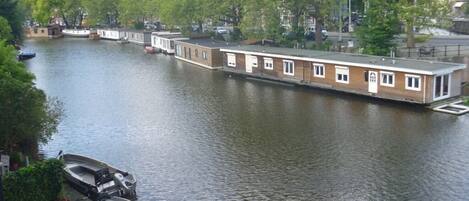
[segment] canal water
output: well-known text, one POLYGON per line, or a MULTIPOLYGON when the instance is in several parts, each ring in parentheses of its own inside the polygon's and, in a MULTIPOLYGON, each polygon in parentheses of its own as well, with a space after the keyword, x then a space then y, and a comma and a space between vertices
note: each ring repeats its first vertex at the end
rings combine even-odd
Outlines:
POLYGON ((37 57, 27 63, 28 67, 37 77, 37 85, 50 95, 58 98, 64 103, 65 115, 58 132, 49 143, 41 148, 46 157, 54 157, 60 150, 93 157, 134 173, 138 179, 139 200, 467 200, 469 196, 469 115, 459 117, 429 111, 419 106, 376 100, 362 97, 307 88, 285 86, 228 76, 221 72, 207 70, 161 55, 145 55, 142 48, 129 44, 123 45, 108 41, 92 41, 84 39, 57 39, 59 40, 25 41, 26 49, 37 52, 37 57))

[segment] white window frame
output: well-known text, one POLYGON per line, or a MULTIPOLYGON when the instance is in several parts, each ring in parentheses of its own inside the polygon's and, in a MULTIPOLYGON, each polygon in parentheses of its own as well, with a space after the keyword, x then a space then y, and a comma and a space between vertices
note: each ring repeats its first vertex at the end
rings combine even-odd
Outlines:
POLYGON ((202 51, 202 56, 204 60, 208 60, 208 55, 206 51, 202 51))
POLYGON ((325 78, 325 65, 323 64, 313 63, 313 71, 314 71, 313 73, 314 77, 325 78), (322 68, 322 76, 321 74, 317 74, 317 70, 318 68, 322 68))
POLYGON ((350 72, 348 67, 340 66, 335 66, 335 79, 337 83, 349 84, 350 80, 350 72), (345 74, 346 76, 347 74, 347 79, 345 82, 343 79, 345 74), (339 76, 337 75, 341 74, 342 76, 342 80, 339 80, 339 76))
POLYGON ((273 59, 271 58, 264 58, 264 69, 271 70, 273 70, 273 59))
POLYGON ((395 87, 395 73, 392 72, 382 71, 380 73, 380 85, 382 86, 391 87, 395 87), (389 84, 389 77, 392 76, 392 84, 389 84), (383 78, 386 76, 388 76, 386 80, 388 80, 388 83, 385 83, 385 79, 383 78))
MULTIPOLYGON (((452 73, 448 73, 446 74, 439 74, 434 76, 433 87, 433 100, 436 101, 448 98, 451 96, 451 83, 452 73), (448 75, 448 94, 444 96, 442 95, 438 97, 436 97, 436 90, 435 92, 436 86, 436 78, 439 76, 441 76, 442 80, 440 81, 443 83, 445 75, 448 75)), ((440 93, 443 93, 443 84, 441 84, 441 89, 440 93)))
POLYGON ((227 53, 227 65, 230 67, 236 67, 236 55, 232 53, 227 53))
POLYGON ((251 67, 256 67, 257 69, 258 65, 258 60, 257 56, 249 55, 247 55, 248 63, 249 65, 250 63, 251 67))
POLYGON ((294 76, 295 69, 295 65, 294 61, 290 60, 283 60, 283 73, 286 75, 294 76), (287 64, 291 64, 292 71, 291 73, 286 71, 287 69, 287 64))
POLYGON ((422 80, 421 76, 417 75, 407 74, 405 74, 405 88, 406 90, 417 91, 421 91, 422 85, 422 80), (417 87, 415 87, 415 79, 418 79, 419 81, 419 86, 417 87), (413 86, 409 87, 409 82, 408 78, 412 78, 412 85, 413 86))

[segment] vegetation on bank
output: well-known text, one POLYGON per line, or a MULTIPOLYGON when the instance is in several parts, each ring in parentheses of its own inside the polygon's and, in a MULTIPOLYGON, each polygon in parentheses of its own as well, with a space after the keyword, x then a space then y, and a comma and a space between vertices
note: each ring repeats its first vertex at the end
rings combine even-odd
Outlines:
MULTIPOLYGON (((347 0, 228 0, 221 1, 213 0, 119 0, 63 0, 59 1, 39 0, 11 0, 20 2, 28 12, 28 17, 43 25, 48 24, 53 16, 62 17, 67 27, 75 27, 84 25, 135 28, 143 28, 146 21, 159 21, 166 25, 167 30, 177 28, 186 33, 196 31, 201 31, 204 24, 210 23, 214 26, 228 24, 233 27, 232 40, 253 39, 269 39, 285 46, 304 44, 305 24, 310 17, 316 18, 315 36, 316 40, 314 47, 321 49, 323 42, 320 38, 322 28, 326 27, 330 30, 337 31, 344 28, 347 24, 348 11, 343 9, 349 4, 347 0), (342 8, 342 20, 335 17, 342 8), (287 18, 281 14, 288 14, 287 18), (287 20, 282 22, 282 17, 287 20)), ((363 16, 365 24, 357 34, 360 39, 360 45, 365 53, 382 55, 395 46, 391 39, 403 31, 407 36, 407 47, 414 47, 417 42, 413 31, 422 27, 449 27, 451 7, 447 1, 423 0, 416 1, 402 0, 389 1, 381 0, 353 0, 351 5, 352 11, 356 11, 363 16), (378 44, 378 40, 383 40, 384 44, 378 44)))
POLYGON ((465 97, 464 100, 464 104, 467 106, 469 106, 469 97, 465 97))
POLYGON ((12 11, 18 11, 21 4, 14 0, 9 1, 0 1, 0 33, 0 119, 0 150, 4 150, 11 155, 16 155, 16 152, 25 153, 29 153, 34 156, 38 143, 46 143, 56 131, 63 112, 60 102, 53 98, 48 98, 42 90, 37 88, 34 82, 35 76, 26 69, 25 65, 16 58, 18 53, 16 49, 13 45, 15 40, 21 38, 20 32, 15 32, 15 27, 22 26, 21 17, 17 17, 20 14, 8 12, 6 8, 12 11))
POLYGON ((55 159, 51 159, 35 163, 27 167, 22 168, 15 172, 12 172, 3 177, 3 193, 5 201, 56 201, 61 195, 63 187, 63 162, 55 159))

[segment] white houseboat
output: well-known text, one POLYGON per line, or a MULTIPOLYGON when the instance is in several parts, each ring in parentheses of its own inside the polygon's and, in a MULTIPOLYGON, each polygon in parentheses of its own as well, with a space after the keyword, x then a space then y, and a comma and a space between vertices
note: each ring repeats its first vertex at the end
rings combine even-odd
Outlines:
POLYGON ((189 38, 184 37, 181 33, 177 32, 153 32, 151 38, 151 45, 156 51, 161 52, 167 54, 174 54, 175 52, 175 41, 185 40, 189 40, 189 38))
POLYGON ((119 30, 115 29, 98 29, 97 32, 101 39, 114 40, 119 40, 121 38, 119 30))

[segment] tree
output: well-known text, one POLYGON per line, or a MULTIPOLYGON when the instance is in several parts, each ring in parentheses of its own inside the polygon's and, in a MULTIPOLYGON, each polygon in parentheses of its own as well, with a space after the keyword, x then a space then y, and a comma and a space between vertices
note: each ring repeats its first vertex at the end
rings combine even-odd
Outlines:
POLYGON ((83 19, 84 21, 85 10, 82 4, 82 0, 64 0, 64 1, 60 8, 58 8, 66 26, 67 27, 81 27, 82 25, 83 19))
POLYGON ((244 8, 244 16, 240 24, 240 29, 244 36, 250 39, 270 39, 279 40, 282 35, 282 29, 280 19, 280 6, 282 2, 281 0, 246 0, 244 8))
POLYGON ((398 10, 398 14, 400 19, 404 25, 407 38, 407 47, 415 47, 415 43, 414 28, 429 27, 440 27, 443 25, 448 25, 449 18, 449 14, 451 11, 450 5, 447 1, 443 0, 398 0, 396 4, 398 10))
POLYGON ((0 16, 1 16, 7 20, 9 25, 11 29, 11 33, 16 40, 20 39, 23 33, 23 27, 22 27, 25 17, 25 13, 23 8, 18 0, 0 0, 0 16))
POLYGON ((87 14, 87 20, 88 24, 93 25, 105 25, 114 27, 119 26, 119 11, 118 7, 120 1, 116 0, 82 0, 82 4, 86 10, 87 14))
POLYGON ((38 89, 33 82, 34 76, 26 70, 24 64, 16 60, 16 50, 11 46, 6 44, 4 40, 0 40, 0 101, 0 130, 0 147, 7 150, 12 151, 15 146, 24 143, 28 143, 38 142, 45 143, 50 139, 51 135, 57 131, 57 127, 62 113, 62 110, 59 102, 51 99, 48 99, 42 90, 38 89))
POLYGON ((0 16, 0 39, 5 39, 3 40, 9 41, 13 40, 12 30, 7 20, 4 18, 0 16))
POLYGON ((215 5, 214 9, 216 12, 213 17, 218 17, 218 21, 220 21, 224 23, 231 24, 233 27, 232 39, 234 40, 238 40, 242 38, 243 38, 242 33, 240 27, 243 17, 244 10, 244 5, 245 0, 226 0, 219 2, 215 5))
POLYGON ((399 22, 395 8, 395 5, 389 3, 385 0, 370 0, 370 7, 365 18, 363 23, 358 29, 355 34, 359 40, 360 45, 363 49, 363 53, 367 54, 378 55, 383 56, 388 54, 395 45, 393 41, 395 37, 399 32, 398 28, 399 22))

